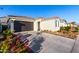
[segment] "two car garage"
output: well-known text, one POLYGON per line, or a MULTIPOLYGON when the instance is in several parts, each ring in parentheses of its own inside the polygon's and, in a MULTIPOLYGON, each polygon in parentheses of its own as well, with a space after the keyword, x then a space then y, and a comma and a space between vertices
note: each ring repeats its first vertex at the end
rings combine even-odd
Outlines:
POLYGON ((14 21, 14 28, 15 32, 28 31, 33 31, 34 27, 34 23, 33 22, 23 21, 14 21))

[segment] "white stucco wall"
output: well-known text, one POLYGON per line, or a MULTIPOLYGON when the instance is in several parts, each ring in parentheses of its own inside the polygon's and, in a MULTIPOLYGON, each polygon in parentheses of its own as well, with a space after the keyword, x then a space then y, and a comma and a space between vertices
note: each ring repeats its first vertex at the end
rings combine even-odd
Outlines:
POLYGON ((34 22, 34 31, 38 31, 38 22, 40 22, 41 24, 42 19, 36 19, 34 22))
POLYGON ((60 28, 60 24, 59 19, 54 19, 43 20, 43 22, 40 18, 38 21, 37 19, 34 23, 34 31, 38 31, 38 22, 40 22, 40 31, 46 30, 51 31, 58 31, 60 28), (57 28, 55 25, 55 21, 57 20, 57 28), (58 23, 59 21, 59 25, 58 27, 58 23))
POLYGON ((34 24, 34 31, 37 31, 38 29, 37 21, 35 21, 34 24))
POLYGON ((40 23, 41 30, 44 30, 55 31, 59 30, 59 27, 55 27, 55 20, 46 20, 48 21, 44 21, 40 23))

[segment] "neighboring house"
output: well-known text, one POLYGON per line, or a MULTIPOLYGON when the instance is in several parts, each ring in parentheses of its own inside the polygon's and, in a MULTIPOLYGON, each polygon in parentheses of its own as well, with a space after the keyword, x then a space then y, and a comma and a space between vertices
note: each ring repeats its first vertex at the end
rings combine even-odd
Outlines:
POLYGON ((2 33, 3 29, 4 31, 7 26, 7 19, 9 18, 5 17, 0 17, 0 30, 2 33))
POLYGON ((69 25, 71 29, 69 30, 74 31, 75 31, 76 27, 78 27, 78 25, 74 22, 70 22, 69 24, 68 22, 68 27, 69 25))
POLYGON ((16 30, 15 31, 15 32, 28 31, 42 31, 46 30, 51 31, 56 31, 60 30, 61 25, 62 26, 64 26, 62 27, 67 26, 67 22, 64 20, 58 17, 44 18, 43 17, 35 19, 30 17, 22 16, 13 16, 11 15, 6 17, 8 26, 11 30, 12 31, 16 30))
POLYGON ((71 22, 67 24, 69 25, 67 26, 73 27, 77 27, 77 24, 75 22, 71 22))
POLYGON ((0 21, 2 25, 7 25, 7 23, 8 17, 0 17, 0 21))

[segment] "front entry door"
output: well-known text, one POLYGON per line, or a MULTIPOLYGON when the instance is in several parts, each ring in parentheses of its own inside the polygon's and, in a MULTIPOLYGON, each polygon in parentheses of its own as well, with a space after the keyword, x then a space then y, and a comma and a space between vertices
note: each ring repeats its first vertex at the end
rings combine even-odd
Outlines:
POLYGON ((38 31, 40 31, 40 22, 38 22, 38 31))

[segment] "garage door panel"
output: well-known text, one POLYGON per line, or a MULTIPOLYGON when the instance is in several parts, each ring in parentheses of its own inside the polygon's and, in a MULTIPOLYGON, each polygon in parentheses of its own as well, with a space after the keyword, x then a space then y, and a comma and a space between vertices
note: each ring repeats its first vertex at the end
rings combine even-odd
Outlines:
POLYGON ((16 32, 25 31, 32 31, 33 29, 33 22, 20 21, 15 21, 14 24, 14 28, 16 32))

